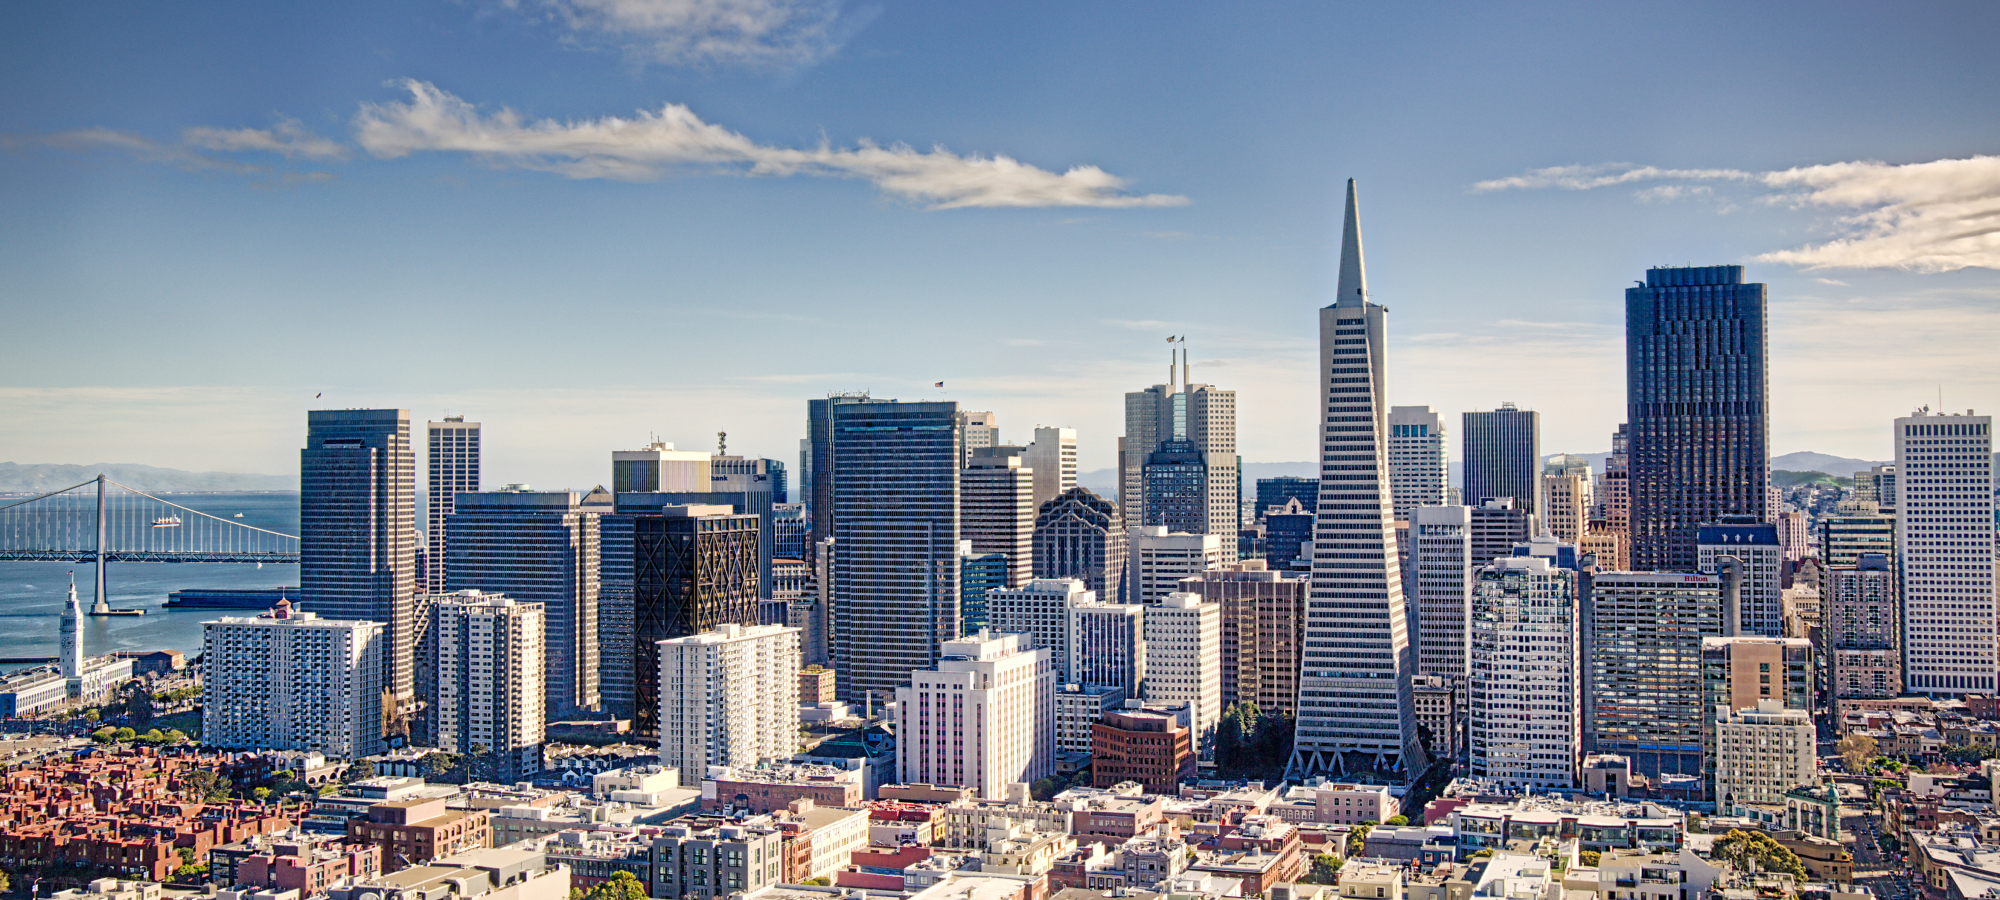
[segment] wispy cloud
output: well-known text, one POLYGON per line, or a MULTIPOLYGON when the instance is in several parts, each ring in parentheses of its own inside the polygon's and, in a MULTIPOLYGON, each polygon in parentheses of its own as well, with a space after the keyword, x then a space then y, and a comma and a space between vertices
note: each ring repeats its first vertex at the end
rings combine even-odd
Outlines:
MULTIPOLYGON (((1754 261, 1782 263, 1808 269, 1849 268, 1894 268, 1925 272, 1942 272, 1971 267, 2000 268, 2000 155, 1896 165, 1877 161, 1844 162, 1765 172, 1718 169, 1670 169, 1622 164, 1552 167, 1474 184, 1473 190, 1540 189, 1584 190, 1647 181, 1708 181, 1741 182, 1768 188, 1764 203, 1849 212, 1826 224, 1839 237, 1820 243, 1753 256, 1754 261)), ((1664 200, 1709 193, 1708 185, 1664 185, 1637 192, 1639 200, 1664 200)))
POLYGON ((539 0, 500 0, 505 7, 545 15, 568 30, 568 41, 583 46, 609 46, 618 48, 634 61, 679 66, 704 67, 721 65, 794 68, 817 64, 833 54, 878 13, 874 7, 845 13, 837 0, 539 0))
POLYGON ((356 140, 373 155, 386 160, 425 151, 467 153, 489 165, 545 171, 580 179, 652 180, 680 170, 778 177, 800 174, 866 179, 891 196, 924 203, 935 209, 970 207, 1125 207, 1185 205, 1184 196, 1128 194, 1123 179, 1090 165, 1076 166, 1059 175, 1006 157, 959 156, 940 147, 923 153, 901 144, 884 147, 865 141, 850 150, 827 146, 799 149, 761 145, 729 129, 703 121, 685 105, 667 104, 657 112, 640 111, 630 118, 609 116, 582 121, 526 120, 509 108, 483 115, 473 105, 427 82, 408 80, 409 101, 364 104, 355 121, 356 140))
POLYGON ((1849 283, 1835 279, 1822 277, 1818 277, 1813 280, 1819 283, 1835 286, 1840 286, 1845 287, 1850 286, 1849 283))
POLYGON ((189 146, 220 152, 257 151, 276 153, 289 159, 340 160, 348 158, 347 148, 337 142, 312 133, 295 120, 287 120, 269 129, 224 129, 197 127, 182 130, 182 142, 189 146))

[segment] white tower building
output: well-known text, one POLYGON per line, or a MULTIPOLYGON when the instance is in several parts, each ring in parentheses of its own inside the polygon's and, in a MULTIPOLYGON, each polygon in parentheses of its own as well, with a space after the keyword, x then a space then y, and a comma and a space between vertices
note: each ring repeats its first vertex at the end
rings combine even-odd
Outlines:
POLYGON ((1581 757, 1581 670, 1579 662, 1577 572, 1555 566, 1545 557, 1505 557, 1481 569, 1473 595, 1468 641, 1468 740, 1472 775, 1509 787, 1568 788, 1574 786, 1581 757))
POLYGON ((1448 485, 1448 436, 1443 418, 1431 406, 1396 406, 1389 409, 1388 467, 1395 517, 1400 521, 1409 519, 1411 509, 1424 506, 1437 506, 1445 504, 1448 485))
POLYGON ((432 736, 442 751, 471 754, 476 746, 486 748, 499 762, 489 776, 506 784, 540 771, 546 707, 544 678, 547 670, 545 606, 541 603, 515 601, 499 594, 470 590, 437 596, 432 604, 429 643, 435 650, 436 693, 430 712, 433 721, 432 736))
POLYGON ((293 610, 283 599, 273 610, 255 617, 225 617, 204 623, 203 670, 203 743, 213 748, 317 751, 331 757, 353 759, 381 752, 384 625, 378 622, 322 619, 311 612, 293 610))
POLYGON ((1096 593, 1086 589, 1081 579, 1033 579, 1020 587, 989 590, 986 595, 988 628, 993 633, 1022 633, 1032 636, 1026 647, 1049 650, 1054 667, 1065 684, 1074 680, 1068 673, 1069 607, 1096 602, 1096 593))
POLYGON ((1934 414, 1921 409, 1913 415, 1895 420, 1895 529, 1904 589, 1904 667, 1907 691, 1938 696, 1995 692, 1995 647, 1994 490, 1991 416, 1934 414))
POLYGON ((1036 510, 1043 504, 1076 486, 1077 470, 1077 436, 1074 428, 1037 426, 1033 431, 1033 440, 1026 449, 1026 465, 1032 468, 1035 474, 1033 503, 1036 510))
POLYGON ((1320 363, 1315 378, 1324 402, 1315 417, 1321 438, 1321 483, 1314 534, 1299 705, 1290 775, 1305 777, 1366 769, 1413 778, 1429 766, 1416 726, 1411 679, 1413 672, 1387 472, 1386 308, 1368 300, 1354 183, 1349 180, 1336 302, 1320 310, 1320 363))
POLYGON ((1472 561, 1472 509, 1464 505, 1418 507, 1410 512, 1410 566, 1404 577, 1412 582, 1412 595, 1417 605, 1416 664, 1419 675, 1443 677, 1454 687, 1461 687, 1466 675, 1466 621, 1471 602, 1473 576, 1477 570, 1472 561))
POLYGON ((426 472, 426 545, 424 590, 429 593, 442 593, 448 589, 446 570, 448 551, 447 523, 455 508, 455 496, 460 493, 480 492, 481 422, 466 422, 462 415, 427 423, 426 472))
POLYGON ((698 787, 709 766, 754 766, 765 760, 791 758, 798 746, 799 713, 800 629, 778 625, 746 626, 728 623, 712 631, 658 642, 660 682, 659 736, 661 765, 677 767, 684 787, 698 787))
POLYGON ((83 676, 86 658, 84 654, 81 631, 82 613, 72 572, 66 602, 61 614, 59 628, 59 672, 65 679, 79 679, 83 676))
POLYGON ((1146 607, 1143 626, 1146 649, 1146 667, 1143 688, 1146 701, 1189 701, 1194 715, 1192 732, 1198 754, 1204 758, 1213 758, 1216 731, 1222 710, 1222 603, 1205 602, 1199 594, 1175 592, 1146 607))
POLYGON ((1139 526, 1128 528, 1127 556, 1128 572, 1126 583, 1130 602, 1154 604, 1180 589, 1181 580, 1236 561, 1235 537, 1211 534, 1170 533, 1166 526, 1139 526))
POLYGON ((899 723, 897 754, 903 782, 967 787, 984 799, 1003 799, 1010 784, 1035 781, 1054 772, 1054 703, 1056 684, 1047 649, 1028 648, 1025 635, 982 632, 942 644, 937 668, 912 672, 911 683, 896 689, 899 723))

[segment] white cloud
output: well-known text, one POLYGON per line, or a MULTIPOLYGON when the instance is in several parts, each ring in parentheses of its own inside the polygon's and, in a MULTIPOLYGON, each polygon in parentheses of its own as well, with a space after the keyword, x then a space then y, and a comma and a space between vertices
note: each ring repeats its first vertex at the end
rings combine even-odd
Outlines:
POLYGON ((1642 202, 1661 202, 1712 195, 1713 191, 1711 187, 1704 185, 1693 186, 1673 185, 1661 185, 1636 191, 1633 196, 1642 202))
MULTIPOLYGON (((844 16, 837 0, 544 0, 539 5, 570 30, 571 39, 583 44, 610 43, 635 60, 681 66, 744 65, 791 68, 816 64, 829 56, 874 15, 870 12, 844 16)), ((505 0, 507 6, 520 6, 520 0, 505 0)))
POLYGON ((1819 283, 1835 286, 1840 286, 1845 287, 1850 286, 1849 283, 1835 279, 1822 277, 1818 277, 1813 280, 1819 283))
POLYGON ((633 118, 607 117, 573 122, 527 121, 508 108, 484 116, 473 105, 428 83, 412 80, 403 83, 412 96, 407 102, 364 104, 355 121, 357 141, 375 157, 389 159, 423 151, 467 153, 490 165, 552 172, 572 178, 647 180, 686 170, 780 177, 802 174, 866 179, 888 194, 941 209, 965 207, 1118 207, 1184 205, 1184 196, 1127 194, 1124 180, 1095 166, 1077 166, 1060 175, 1005 157, 959 156, 939 147, 923 153, 901 144, 885 147, 864 141, 854 149, 815 148, 795 149, 762 145, 726 128, 705 122, 684 105, 667 104, 657 112, 639 111, 633 118))
MULTIPOLYGON (((1543 168, 1514 176, 1475 183, 1473 190, 1542 189, 1586 190, 1641 181, 1727 181, 1755 183, 1776 192, 1763 197, 1766 203, 1851 212, 1828 224, 1842 236, 1820 243, 1753 256, 1754 261, 1782 263, 1808 269, 1849 268, 1894 268, 1936 273, 1971 267, 2000 268, 2000 155, 1897 165, 1874 161, 1845 162, 1758 173, 1726 169, 1678 170, 1620 164, 1543 168)), ((1665 185, 1636 192, 1641 201, 1673 199, 1712 191, 1707 185, 1665 185)))
POLYGON ((295 120, 287 120, 269 129, 221 129, 205 127, 193 127, 182 130, 182 139, 185 144, 208 150, 224 152, 253 151, 277 153, 287 158, 326 159, 346 159, 347 149, 335 141, 313 134, 295 120))
POLYGON ((142 135, 98 127, 36 135, 0 135, 0 146, 13 148, 26 147, 42 147, 79 153, 102 151, 124 153, 143 161, 177 166, 190 171, 221 170, 243 173, 255 173, 267 171, 265 167, 214 157, 180 145, 159 142, 142 135))

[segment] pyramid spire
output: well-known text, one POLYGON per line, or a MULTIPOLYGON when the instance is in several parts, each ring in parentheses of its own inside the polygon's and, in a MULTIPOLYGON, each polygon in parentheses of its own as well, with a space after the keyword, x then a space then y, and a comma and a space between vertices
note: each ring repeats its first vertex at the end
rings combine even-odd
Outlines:
POLYGON ((1343 306, 1360 305, 1368 298, 1358 217, 1358 209, 1355 180, 1348 179, 1347 192, 1336 298, 1336 305, 1343 306))

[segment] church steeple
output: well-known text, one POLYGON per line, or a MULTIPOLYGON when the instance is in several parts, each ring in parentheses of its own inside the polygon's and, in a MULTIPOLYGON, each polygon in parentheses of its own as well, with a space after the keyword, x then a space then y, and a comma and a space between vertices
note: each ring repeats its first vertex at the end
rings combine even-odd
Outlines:
POLYGON ((1358 306, 1367 299, 1367 290, 1358 215, 1356 185, 1354 179, 1348 179, 1347 192, 1335 306, 1358 306))

